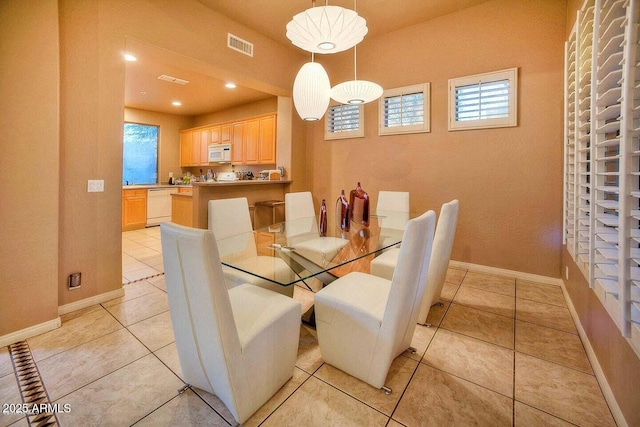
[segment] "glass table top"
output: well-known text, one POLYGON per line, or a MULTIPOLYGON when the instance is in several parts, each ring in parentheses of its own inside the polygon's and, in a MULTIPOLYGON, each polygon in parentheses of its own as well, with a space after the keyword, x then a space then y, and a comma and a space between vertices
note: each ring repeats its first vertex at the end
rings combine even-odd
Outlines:
POLYGON ((289 286, 309 278, 314 277, 326 284, 351 271, 368 271, 370 260, 386 249, 397 245, 401 242, 404 228, 410 217, 408 213, 385 211, 379 211, 370 216, 370 224, 365 226, 351 222, 348 232, 337 226, 332 215, 328 215, 328 224, 326 236, 319 235, 318 217, 307 217, 275 224, 246 233, 217 240, 222 265, 284 286, 289 286))

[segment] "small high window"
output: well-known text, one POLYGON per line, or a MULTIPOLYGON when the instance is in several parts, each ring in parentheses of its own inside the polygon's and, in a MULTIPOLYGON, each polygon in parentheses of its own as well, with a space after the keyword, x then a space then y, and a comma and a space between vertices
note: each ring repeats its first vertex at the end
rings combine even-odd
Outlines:
POLYGON ((402 134, 409 133, 430 132, 430 127, 429 110, 430 86, 429 82, 428 83, 385 90, 379 101, 379 135, 402 134))
POLYGON ((362 105, 342 104, 337 104, 329 107, 325 120, 325 140, 354 138, 364 137, 364 118, 362 105))
POLYGON ((517 68, 453 79, 449 79, 449 131, 458 130, 517 126, 517 68))

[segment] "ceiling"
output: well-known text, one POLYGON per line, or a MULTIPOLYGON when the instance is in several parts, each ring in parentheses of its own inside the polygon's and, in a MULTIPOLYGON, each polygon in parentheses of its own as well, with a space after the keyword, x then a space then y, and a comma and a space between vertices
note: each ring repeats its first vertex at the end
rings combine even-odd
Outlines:
MULTIPOLYGON (((218 72, 205 64, 153 46, 128 39, 127 50, 135 54, 138 60, 134 62, 126 62, 125 105, 129 107, 159 112, 186 115, 198 115, 222 110, 236 106, 265 99, 273 95, 240 86, 232 90, 224 87, 226 80, 221 79, 218 72), (189 84, 181 85, 157 79, 162 74, 188 80, 189 84), (178 107, 172 105, 173 100, 182 102, 182 106, 178 107)), ((477 5, 489 0, 361 0, 357 5, 357 12, 367 20, 368 33, 366 38, 370 38, 477 5)), ((203 5, 236 21, 286 46, 296 49, 286 37, 286 25, 294 15, 312 6, 311 0, 197 0, 203 5)), ((329 4, 354 9, 354 0, 332 0, 329 4)), ((325 5, 324 1, 318 1, 316 5, 325 5)))

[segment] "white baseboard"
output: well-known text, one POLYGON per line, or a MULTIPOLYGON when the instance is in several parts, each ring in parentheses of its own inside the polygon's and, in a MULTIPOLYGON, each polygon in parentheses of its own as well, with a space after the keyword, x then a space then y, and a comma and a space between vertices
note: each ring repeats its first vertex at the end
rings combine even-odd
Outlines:
POLYGON ((119 288, 119 289, 101 294, 100 294, 87 298, 67 304, 58 307, 58 314, 62 315, 78 310, 113 299, 121 297, 125 295, 124 288, 119 288))
POLYGON ((512 277, 518 279, 559 286, 563 286, 563 282, 562 279, 528 273, 526 273, 510 270, 487 266, 480 265, 458 261, 450 260, 449 265, 451 268, 466 269, 477 272, 512 277))
POLYGON ((0 337, 0 347, 5 347, 11 344, 28 339, 29 338, 55 329, 61 326, 61 321, 60 317, 56 317, 55 319, 35 325, 1 336, 0 337))
POLYGON ((615 421, 619 427, 629 427, 611 389, 596 356, 592 346, 589 341, 586 333, 580 321, 579 317, 566 289, 563 281, 561 286, 570 312, 586 352, 588 358, 592 366, 595 375, 601 388, 604 397, 611 411, 615 421))

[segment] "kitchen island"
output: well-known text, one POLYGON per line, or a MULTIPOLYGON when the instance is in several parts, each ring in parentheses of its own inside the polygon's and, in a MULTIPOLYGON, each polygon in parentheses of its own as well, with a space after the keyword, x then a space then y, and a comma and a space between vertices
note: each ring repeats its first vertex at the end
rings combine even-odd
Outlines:
POLYGON ((267 200, 284 200, 284 194, 289 191, 290 180, 240 180, 225 182, 199 182, 193 183, 192 194, 184 193, 172 194, 172 221, 180 224, 204 229, 208 229, 208 201, 212 200, 242 197, 246 197, 250 206, 254 206, 255 202, 267 200), (187 221, 190 215, 191 221, 187 221))

